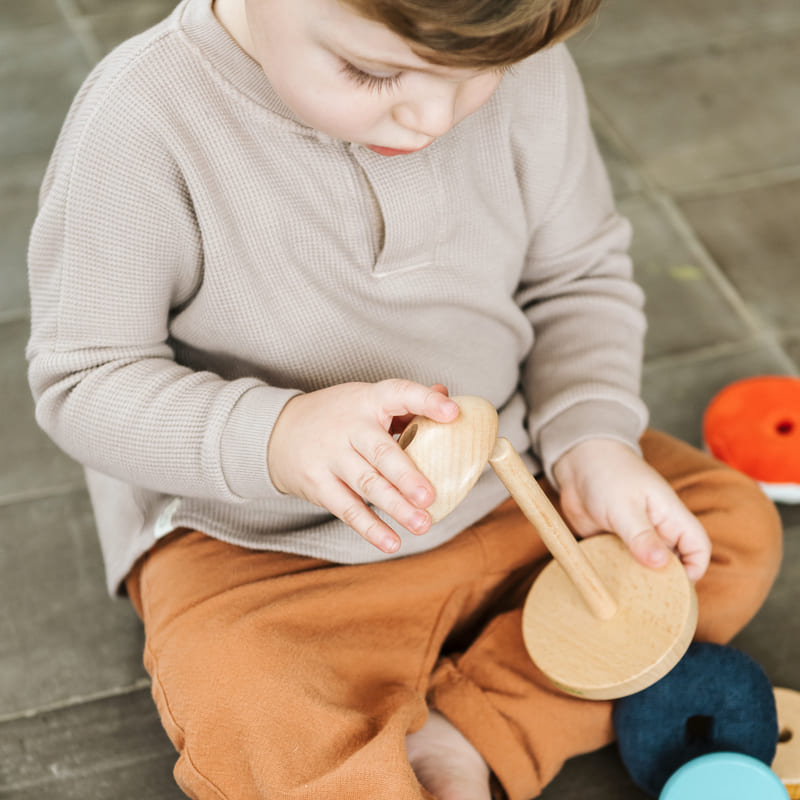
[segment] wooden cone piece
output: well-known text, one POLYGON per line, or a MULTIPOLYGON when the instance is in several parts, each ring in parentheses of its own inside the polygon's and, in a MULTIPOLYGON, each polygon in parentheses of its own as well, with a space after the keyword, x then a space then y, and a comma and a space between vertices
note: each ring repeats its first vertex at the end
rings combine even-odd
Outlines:
POLYGON ((487 464, 488 458, 497 436, 498 421, 496 409, 483 398, 466 396, 452 398, 459 406, 460 414, 453 422, 445 424, 437 423, 425 417, 415 417, 399 437, 398 443, 435 488, 436 496, 432 505, 427 508, 434 523, 442 519, 457 506, 474 486, 487 464))

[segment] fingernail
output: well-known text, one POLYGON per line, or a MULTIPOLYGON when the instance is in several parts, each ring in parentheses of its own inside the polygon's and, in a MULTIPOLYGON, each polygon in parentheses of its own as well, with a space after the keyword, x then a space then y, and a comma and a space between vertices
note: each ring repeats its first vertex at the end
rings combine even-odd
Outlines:
POLYGON ((398 537, 388 536, 383 540, 382 550, 383 548, 384 552, 391 553, 395 552, 399 549, 400 545, 400 541, 398 537))
POLYGON ((460 412, 460 408, 456 403, 451 400, 446 400, 442 405, 443 412, 450 416, 456 415, 460 412))
POLYGON ((428 520, 428 515, 423 512, 419 512, 414 514, 411 521, 411 530, 414 532, 421 532, 427 526, 428 520))
POLYGON ((663 550, 654 550, 650 555, 650 559, 651 563, 655 566, 663 566, 667 563, 668 557, 668 553, 663 550))
POLYGON ((419 507, 425 507, 431 503, 432 499, 430 491, 421 487, 415 490, 412 497, 414 504, 419 507))

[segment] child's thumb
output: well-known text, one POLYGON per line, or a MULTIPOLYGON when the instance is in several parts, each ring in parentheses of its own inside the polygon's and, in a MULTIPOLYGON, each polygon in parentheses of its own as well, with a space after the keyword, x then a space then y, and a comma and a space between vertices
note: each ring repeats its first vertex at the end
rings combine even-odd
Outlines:
POLYGON ((663 540, 659 535, 645 514, 631 516, 617 533, 628 546, 635 559, 644 565, 654 568, 659 568, 665 566, 669 557, 669 550, 663 540))

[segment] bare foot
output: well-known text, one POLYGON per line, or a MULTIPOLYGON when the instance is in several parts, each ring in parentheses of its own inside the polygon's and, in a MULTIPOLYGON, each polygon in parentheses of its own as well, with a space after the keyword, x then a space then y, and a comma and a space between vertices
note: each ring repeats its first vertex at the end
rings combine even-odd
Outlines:
POLYGON ((491 800, 489 784, 489 768, 479 753, 461 733, 440 713, 431 711, 425 724, 420 730, 406 737, 406 748, 410 764, 420 783, 439 800, 491 800))

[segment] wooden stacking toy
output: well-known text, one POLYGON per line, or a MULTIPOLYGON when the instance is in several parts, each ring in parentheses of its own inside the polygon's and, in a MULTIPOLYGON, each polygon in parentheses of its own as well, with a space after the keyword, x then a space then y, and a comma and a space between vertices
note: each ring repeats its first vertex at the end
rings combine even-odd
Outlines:
POLYGON ((772 769, 778 776, 786 787, 791 800, 800 800, 800 693, 787 688, 775 688, 774 693, 776 704, 779 729, 779 735, 776 755, 772 763, 772 769))
MULTIPOLYGON (((736 753, 758 762, 760 767, 744 771, 756 781, 770 780, 762 777, 775 757, 779 736, 779 725, 773 688, 763 668, 747 654, 731 647, 707 642, 693 642, 680 662, 664 678, 642 691, 620 699, 614 704, 613 719, 620 758, 634 783, 652 797, 660 797, 666 783, 686 764, 714 753, 736 753)), ((691 779, 681 779, 680 784, 684 790, 687 784, 698 785, 716 770, 703 769, 691 773, 691 779)), ((730 797, 774 797, 774 793, 749 795, 734 794, 730 797)), ((667 795, 674 798, 683 797, 679 792, 667 795)), ((781 782, 771 773, 771 783, 781 782)))
POLYGON ((700 757, 686 764, 672 776, 659 796, 659 800, 788 800, 787 791, 775 774, 759 760, 739 753, 721 752, 700 757))
POLYGON ((663 677, 679 660, 691 642, 697 622, 697 603, 694 589, 677 557, 673 556, 665 567, 656 570, 639 564, 616 535, 604 534, 577 541, 509 441, 497 437, 498 421, 496 409, 483 398, 465 396, 453 398, 462 412, 453 423, 437 423, 423 417, 414 417, 398 441, 436 490, 436 500, 428 509, 435 523, 449 513, 468 493, 489 463, 535 529, 554 558, 536 579, 523 609, 523 638, 533 661, 555 685, 567 693, 591 699, 612 699, 639 691, 663 677))
POLYGON ((768 375, 742 379, 727 386, 713 397, 703 416, 703 437, 706 447, 712 455, 759 482, 766 494, 777 502, 800 503, 800 378, 788 376, 768 375))

